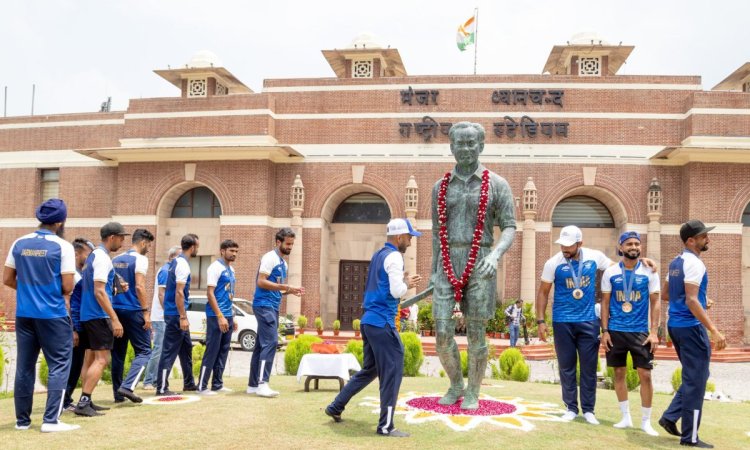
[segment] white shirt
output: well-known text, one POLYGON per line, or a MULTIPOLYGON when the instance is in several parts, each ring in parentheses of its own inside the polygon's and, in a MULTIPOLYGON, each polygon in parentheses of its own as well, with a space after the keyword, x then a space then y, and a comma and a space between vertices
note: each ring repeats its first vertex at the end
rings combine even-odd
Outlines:
POLYGON ((390 253, 384 260, 384 268, 389 278, 390 294, 397 299, 402 297, 407 292, 408 288, 407 284, 404 281, 404 263, 402 254, 398 251, 390 253))
POLYGON ((108 253, 100 247, 98 247, 92 252, 95 254, 92 262, 93 272, 93 277, 95 281, 99 281, 107 284, 109 277, 109 273, 114 269, 112 261, 108 253))
POLYGON ((189 264, 185 258, 177 258, 177 261, 175 269, 175 275, 177 283, 186 283, 188 278, 191 273, 189 264))

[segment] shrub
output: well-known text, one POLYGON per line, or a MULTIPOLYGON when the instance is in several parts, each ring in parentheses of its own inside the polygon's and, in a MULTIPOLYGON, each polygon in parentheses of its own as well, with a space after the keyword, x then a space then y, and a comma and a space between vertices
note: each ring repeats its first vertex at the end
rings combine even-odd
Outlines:
POLYGON ((323 330, 323 322, 321 318, 320 317, 316 317, 314 321, 315 327, 318 330, 323 330))
POLYGON ((352 327, 354 331, 360 331, 361 321, 360 319, 356 319, 352 321, 352 327))
POLYGON ((413 377, 418 375, 421 366, 424 360, 424 358, 421 341, 415 332, 401 332, 401 337, 404 347, 404 375, 413 377))
POLYGON ((677 367, 674 371, 671 378, 671 384, 675 393, 678 391, 682 383, 682 371, 681 367, 677 367))
POLYGON ((363 364, 363 340, 353 339, 348 341, 345 348, 344 353, 349 353, 353 354, 361 366, 365 365, 363 364))
MULTIPOLYGON (((629 352, 627 356, 626 369, 626 382, 627 390, 631 391, 640 385, 640 379, 636 368, 633 367, 633 360, 629 352)), ((611 381, 610 385, 614 387, 614 368, 610 367, 607 367, 607 375, 611 381)))
POLYGON ((332 325, 332 329, 337 331, 340 330, 341 326, 341 324, 339 320, 334 320, 332 325))
POLYGON ((40 359, 39 378, 42 385, 46 387, 48 382, 49 371, 47 362, 43 354, 40 353, 40 359))
POLYGON ((460 350, 460 359, 461 369, 463 377, 467 377, 468 375, 468 355, 466 350, 462 350, 461 352, 460 350))
POLYGON ((192 368, 194 377, 200 377, 200 370, 202 363, 202 359, 205 352, 205 346, 201 344, 197 344, 192 347, 192 368))
POLYGON ((506 380, 510 379, 513 367, 519 361, 525 362, 525 358, 521 352, 518 348, 508 348, 501 353, 499 362, 500 366, 500 374, 501 378, 506 380))
POLYGON ((706 392, 710 392, 713 393, 716 391, 716 387, 714 382, 710 380, 708 380, 706 386, 706 392))
POLYGON ((302 357, 306 354, 311 353, 311 345, 314 343, 324 342, 319 337, 312 335, 299 335, 295 340, 290 341, 285 352, 284 358, 286 373, 290 375, 296 375, 302 357))
POLYGON ((305 315, 300 315, 297 319, 297 324, 300 329, 304 329, 306 326, 308 322, 308 320, 305 315))
POLYGON ((521 360, 516 362, 513 366, 510 375, 510 379, 514 381, 524 382, 528 381, 530 374, 530 367, 525 361, 521 360))
POLYGON ((446 377, 446 372, 442 369, 440 369, 439 374, 440 377, 442 378, 446 377))
POLYGON ((502 379, 501 371, 500 370, 498 366, 499 362, 498 363, 490 362, 491 374, 491 378, 494 379, 498 380, 502 379))
POLYGON ((433 330, 434 324, 432 313, 432 306, 430 303, 426 303, 420 306, 418 312, 418 318, 419 328, 422 330, 433 330))

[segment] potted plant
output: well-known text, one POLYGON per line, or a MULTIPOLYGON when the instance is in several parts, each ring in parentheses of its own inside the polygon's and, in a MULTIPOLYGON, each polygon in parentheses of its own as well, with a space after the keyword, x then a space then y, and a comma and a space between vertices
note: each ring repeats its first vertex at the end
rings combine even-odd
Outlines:
POLYGON ((360 319, 356 319, 352 321, 352 329, 353 327, 355 337, 360 337, 360 326, 361 322, 360 319))
POLYGON ((321 318, 320 317, 316 317, 314 321, 315 327, 317 331, 317 333, 320 337, 323 333, 323 322, 321 318))
POLYGON ((333 331, 334 336, 338 336, 340 331, 341 325, 339 320, 334 320, 332 325, 333 331))
POLYGON ((299 334, 304 334, 304 330, 308 322, 308 320, 305 315, 300 315, 297 319, 297 324, 299 328, 299 334))
POLYGON ((667 332, 666 338, 666 342, 667 348, 672 348, 673 346, 672 339, 671 341, 671 337, 667 332))
POLYGON ((418 315, 418 320, 420 328, 423 336, 431 336, 433 327, 432 309, 430 304, 427 304, 419 308, 418 315))

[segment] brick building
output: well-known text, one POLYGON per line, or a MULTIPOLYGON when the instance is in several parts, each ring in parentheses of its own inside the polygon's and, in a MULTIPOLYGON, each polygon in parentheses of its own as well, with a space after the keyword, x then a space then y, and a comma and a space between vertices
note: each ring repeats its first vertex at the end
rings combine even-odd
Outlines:
MULTIPOLYGON (((734 345, 750 337, 750 185, 750 63, 745 64, 710 91, 702 89, 700 76, 616 75, 634 48, 581 38, 553 48, 541 75, 463 75, 409 76, 397 49, 383 48, 367 36, 360 36, 345 49, 322 51, 336 75, 332 78, 265 80, 262 92, 253 92, 207 53, 198 54, 185 68, 154 71, 179 89, 180 97, 131 99, 127 111, 0 118, 0 251, 5 255, 14 239, 37 225, 33 209, 44 197, 59 196, 69 203, 66 237, 97 237, 99 227, 110 219, 122 222, 129 230, 146 226, 158 236, 150 267, 163 263, 167 250, 189 231, 201 236, 200 257, 193 260, 195 290, 205 289, 205 270, 223 238, 239 241, 238 297, 251 298, 259 257, 271 248, 276 228, 291 225, 299 234, 290 262, 290 283, 305 285, 307 296, 285 300, 285 312, 323 318, 326 325, 341 317, 345 329, 358 314, 364 270, 373 251, 381 245, 388 217, 410 217, 425 234, 407 253, 407 270, 428 276, 431 256, 431 187, 453 164, 446 133, 451 123, 467 120, 482 123, 487 133, 482 163, 508 180, 517 199, 518 235, 504 259, 497 279, 502 297, 533 301, 543 262, 559 248, 553 243, 560 227, 573 222, 583 226, 585 244, 613 256, 617 233, 629 228, 642 232, 647 255, 661 262, 662 272, 681 247, 677 229, 690 217, 718 226, 705 259, 710 275, 709 296, 717 301, 710 313, 734 345)), ((14 297, 5 287, 0 292, 6 316, 14 317, 14 297)))

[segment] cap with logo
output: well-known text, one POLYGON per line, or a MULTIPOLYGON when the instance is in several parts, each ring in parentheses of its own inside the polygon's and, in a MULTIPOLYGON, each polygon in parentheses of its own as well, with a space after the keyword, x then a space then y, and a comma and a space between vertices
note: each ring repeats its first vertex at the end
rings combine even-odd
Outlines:
POLYGON ((405 234, 409 234, 413 236, 417 237, 422 235, 422 233, 415 230, 407 219, 396 218, 398 219, 392 219, 387 225, 387 235, 390 236, 405 234))
POLYGON ((578 226, 570 225, 565 227, 561 230, 559 239, 554 242, 558 244, 564 246, 571 246, 579 242, 582 242, 582 232, 578 226))
POLYGON ((707 227, 704 223, 699 220, 689 220, 681 226, 680 231, 680 236, 683 242, 686 242, 689 238, 697 236, 708 232, 714 229, 716 226, 707 227))

